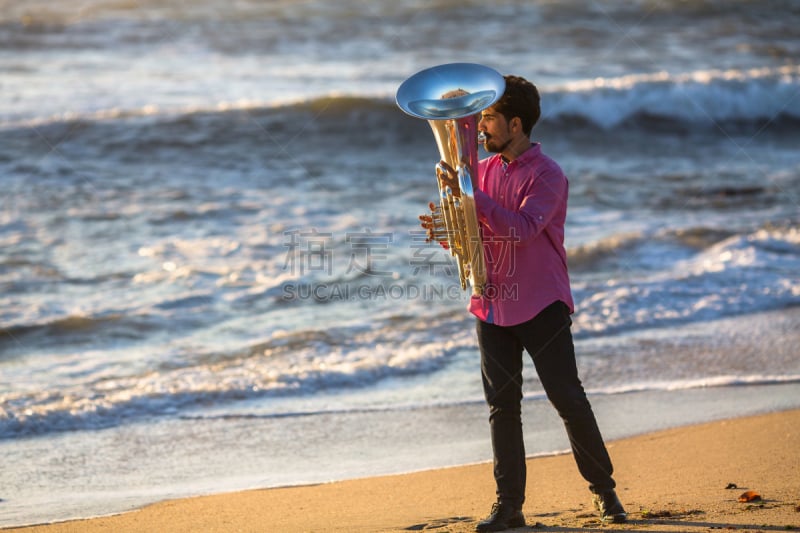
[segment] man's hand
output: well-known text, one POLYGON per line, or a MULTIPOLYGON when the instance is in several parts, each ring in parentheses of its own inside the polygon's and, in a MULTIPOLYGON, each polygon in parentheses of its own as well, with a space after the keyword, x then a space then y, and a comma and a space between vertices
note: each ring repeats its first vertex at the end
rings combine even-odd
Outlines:
MULTIPOLYGON (((423 214, 419 216, 420 224, 422 228, 426 230, 426 236, 427 234, 426 242, 432 242, 435 238, 434 232, 435 230, 434 225, 433 218, 432 214, 423 214)), ((430 201, 429 206, 431 213, 435 212, 436 207, 434 203, 430 201)), ((445 249, 449 249, 448 243, 445 241, 440 241, 439 244, 445 249)))
MULTIPOLYGON (((425 242, 431 242, 433 239, 433 233, 434 229, 433 218, 431 214, 424 214, 419 216, 420 224, 422 228, 426 230, 427 237, 425 242)), ((430 201, 429 206, 432 213, 435 208, 435 204, 430 201)))
POLYGON ((460 195, 460 187, 457 173, 451 166, 444 161, 440 161, 437 167, 437 175, 439 179, 444 187, 450 187, 452 191, 457 192, 456 196, 460 195))

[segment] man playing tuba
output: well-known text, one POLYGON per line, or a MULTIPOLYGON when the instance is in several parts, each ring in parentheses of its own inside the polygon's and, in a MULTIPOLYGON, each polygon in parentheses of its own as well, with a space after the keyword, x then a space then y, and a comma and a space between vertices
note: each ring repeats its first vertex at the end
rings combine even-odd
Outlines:
MULTIPOLYGON (((471 296, 469 311, 477 317, 476 325, 485 398, 488 404, 497 498, 489 516, 478 524, 477 531, 498 531, 526 525, 521 506, 525 500, 526 466, 521 416, 523 349, 530 355, 547 396, 564 422, 574 457, 581 475, 588 481, 595 505, 606 521, 625 522, 626 514, 615 492, 612 464, 577 371, 570 316, 574 309, 569 280, 564 242, 564 228, 567 208, 568 182, 560 167, 542 152, 540 144, 531 142, 530 134, 540 115, 540 98, 536 86, 521 77, 505 76, 505 91, 500 99, 481 112, 477 128, 482 135, 484 148, 493 155, 480 161, 473 182, 475 207, 482 237, 486 272, 486 286, 482 293, 471 296)), ((421 224, 433 238, 433 221, 429 215, 422 215, 421 224)), ((447 177, 455 183, 456 175, 447 177)))

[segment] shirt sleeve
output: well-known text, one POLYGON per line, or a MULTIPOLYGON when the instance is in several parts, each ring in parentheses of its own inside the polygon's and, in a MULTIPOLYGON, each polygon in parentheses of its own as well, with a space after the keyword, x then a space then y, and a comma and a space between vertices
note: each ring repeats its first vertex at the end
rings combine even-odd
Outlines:
POLYGON ((502 236, 515 236, 521 243, 536 238, 544 229, 555 215, 563 208, 567 200, 567 182, 564 174, 551 168, 540 174, 531 177, 531 181, 522 196, 518 210, 510 210, 503 207, 483 191, 478 190, 474 193, 476 209, 479 221, 489 229, 492 234, 502 236))

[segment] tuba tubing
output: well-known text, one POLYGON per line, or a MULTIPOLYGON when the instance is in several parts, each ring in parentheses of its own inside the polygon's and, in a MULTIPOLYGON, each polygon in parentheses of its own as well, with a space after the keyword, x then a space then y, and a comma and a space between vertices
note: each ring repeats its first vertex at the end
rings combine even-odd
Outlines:
POLYGON ((448 186, 444 178, 448 171, 440 162, 435 166, 439 193, 439 204, 432 212, 435 239, 447 242, 451 254, 455 257, 462 289, 466 289, 468 281, 474 295, 482 296, 486 283, 486 270, 472 184, 478 165, 478 114, 495 103, 505 91, 505 81, 502 75, 487 66, 470 63, 451 63, 422 70, 405 80, 397 90, 396 104, 409 115, 427 120, 432 130, 442 161, 457 172, 457 187, 448 186))

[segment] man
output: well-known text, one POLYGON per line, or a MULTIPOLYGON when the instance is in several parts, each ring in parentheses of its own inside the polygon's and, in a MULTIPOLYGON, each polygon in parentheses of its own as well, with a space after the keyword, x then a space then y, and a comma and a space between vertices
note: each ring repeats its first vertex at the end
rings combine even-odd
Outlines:
MULTIPOLYGON (((521 77, 505 75, 506 89, 501 99, 482 112, 477 128, 484 136, 483 147, 493 155, 479 162, 474 198, 482 233, 487 271, 487 288, 482 296, 473 296, 468 308, 477 318, 477 332, 485 397, 489 407, 497 499, 488 518, 478 524, 477 531, 498 531, 526 525, 521 509, 525 499, 526 467, 521 418, 523 348, 530 355, 548 398, 563 419, 579 471, 589 483, 595 505, 606 521, 625 522, 626 514, 615 493, 610 459, 577 372, 573 341, 570 330, 573 307, 564 244, 564 235, 568 190, 567 178, 555 162, 542 153, 540 145, 530 141, 531 130, 540 117, 540 99, 536 86, 521 77)), ((431 232, 431 217, 421 216, 422 226, 431 232)))

